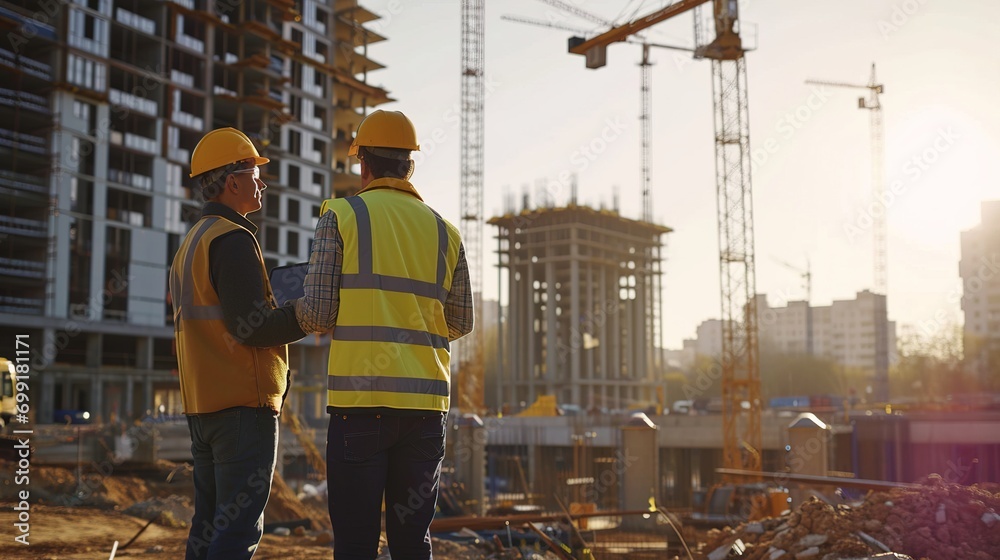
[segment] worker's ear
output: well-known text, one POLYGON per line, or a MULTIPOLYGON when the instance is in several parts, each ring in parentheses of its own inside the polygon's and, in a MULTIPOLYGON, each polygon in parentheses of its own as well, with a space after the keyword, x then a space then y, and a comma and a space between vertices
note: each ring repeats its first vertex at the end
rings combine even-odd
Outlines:
POLYGON ((232 193, 235 194, 238 192, 238 188, 239 186, 237 181, 235 175, 229 174, 226 179, 225 188, 232 193))

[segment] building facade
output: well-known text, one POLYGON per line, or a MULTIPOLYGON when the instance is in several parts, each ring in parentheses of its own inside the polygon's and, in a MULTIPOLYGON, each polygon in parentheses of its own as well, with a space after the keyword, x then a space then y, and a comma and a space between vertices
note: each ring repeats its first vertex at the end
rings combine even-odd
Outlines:
POLYGON ((984 201, 981 206, 981 224, 960 234, 961 256, 959 271, 963 286, 961 306, 964 316, 963 351, 967 370, 974 373, 986 387, 1000 389, 1000 327, 1000 201, 984 201))
MULTIPOLYGON (((0 351, 11 353, 15 334, 29 334, 33 359, 32 395, 37 422, 61 422, 69 412, 87 410, 95 420, 133 419, 152 411, 180 413, 167 275, 171 261, 190 224, 200 216, 200 200, 188 175, 191 150, 208 130, 230 125, 247 133, 271 162, 261 170, 266 184, 262 211, 250 216, 259 226, 258 236, 268 267, 307 260, 320 204, 324 198, 352 194, 361 184, 346 155, 349 143, 366 109, 391 100, 384 89, 367 84, 367 73, 383 66, 367 57, 368 44, 385 39, 364 25, 378 17, 352 0, 171 0, 80 0, 45 3, 22 0, 0 0, 0 28, 11 41, 0 47, 0 66, 7 78, 0 91, 0 351)), ((292 348, 292 366, 304 380, 325 373, 325 341, 312 336, 292 348)), ((318 397, 307 401, 310 409, 319 408, 318 397)))
MULTIPOLYGON (((759 337, 761 348, 788 354, 810 354, 830 359, 846 367, 857 368, 875 372, 883 360, 890 364, 896 362, 896 324, 885 315, 885 296, 864 290, 852 300, 834 300, 830 306, 811 306, 803 301, 792 301, 781 307, 770 307, 765 294, 757 294, 759 337), (885 336, 887 343, 880 358, 877 348, 879 336, 885 336)), ((722 321, 717 319, 708 319, 697 326, 697 337, 693 344, 697 354, 712 357, 721 356, 722 321)))

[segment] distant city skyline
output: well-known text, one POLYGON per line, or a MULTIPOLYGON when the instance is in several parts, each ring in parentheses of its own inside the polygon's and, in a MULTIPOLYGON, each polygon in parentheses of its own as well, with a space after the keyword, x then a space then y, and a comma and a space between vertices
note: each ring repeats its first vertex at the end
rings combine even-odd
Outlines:
MULTIPOLYGON (((934 318, 961 325, 959 303, 951 296, 962 288, 958 272, 960 232, 978 224, 980 201, 1000 198, 1000 181, 990 179, 1000 146, 1000 120, 992 94, 1000 88, 1000 69, 992 55, 991 30, 1000 17, 1000 4, 979 0, 946 3, 854 0, 827 5, 760 0, 741 2, 745 41, 758 47, 748 55, 758 293, 768 294, 773 305, 806 298, 800 276, 775 261, 813 268, 813 305, 827 305, 873 286, 870 215, 888 207, 888 317, 903 327, 927 325, 934 318), (858 110, 856 91, 805 85, 805 79, 866 83, 873 60, 884 87, 887 203, 869 206, 869 125, 867 112, 858 110)), ((513 14, 597 31, 598 26, 533 0, 513 0, 486 5, 486 217, 502 212, 506 192, 519 201, 524 185, 536 204, 538 191, 550 190, 557 205, 569 199, 569 174, 576 172, 580 203, 610 206, 617 187, 624 215, 636 218, 640 214, 639 107, 639 47, 620 43, 609 47, 607 68, 585 70, 583 58, 566 53, 567 32, 502 21, 500 15, 513 14)), ((710 64, 682 53, 659 50, 652 53, 654 220, 675 229, 667 238, 664 286, 664 346, 677 349, 703 319, 720 316, 710 64)), ((458 220, 460 12, 457 2, 404 3, 381 0, 365 4, 382 17, 376 30, 393 40, 370 46, 369 56, 389 66, 376 77, 398 101, 383 107, 405 111, 416 123, 423 147, 413 180, 428 201, 450 219, 458 220)), ((601 1, 574 1, 581 8, 617 22, 655 10, 663 2, 601 1)), ((648 38, 661 43, 692 44, 690 16, 652 28, 648 38)), ((484 298, 496 299, 498 291, 490 227, 484 234, 484 298)))

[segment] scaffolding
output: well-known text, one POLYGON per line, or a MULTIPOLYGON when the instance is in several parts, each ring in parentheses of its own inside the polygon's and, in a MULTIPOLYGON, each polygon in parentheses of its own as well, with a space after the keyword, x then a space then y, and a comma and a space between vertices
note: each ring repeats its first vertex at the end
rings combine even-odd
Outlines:
POLYGON ((497 227, 499 267, 507 272, 507 298, 507 320, 500 334, 503 348, 495 407, 499 410, 523 408, 541 395, 555 395, 560 404, 570 403, 591 411, 625 410, 637 406, 646 406, 656 401, 656 373, 659 366, 660 296, 662 269, 662 235, 673 231, 668 227, 626 218, 615 212, 570 204, 566 207, 529 209, 491 219, 489 223, 497 227))

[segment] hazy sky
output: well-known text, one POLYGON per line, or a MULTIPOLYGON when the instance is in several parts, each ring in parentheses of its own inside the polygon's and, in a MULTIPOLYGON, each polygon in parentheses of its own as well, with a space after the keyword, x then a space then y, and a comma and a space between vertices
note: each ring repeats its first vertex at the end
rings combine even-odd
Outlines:
MULTIPOLYGON (((759 47, 748 55, 751 146, 758 159, 753 174, 758 292, 769 294, 771 306, 805 297, 801 277, 775 259, 813 268, 813 304, 825 305, 873 285, 871 232, 867 221, 870 166, 869 112, 857 109, 858 90, 808 87, 806 79, 867 83, 872 61, 885 88, 886 176, 898 193, 888 206, 889 317, 903 325, 925 325, 942 317, 960 324, 959 232, 979 223, 979 201, 1000 198, 995 166, 1000 158, 1000 50, 1000 3, 995 0, 839 0, 835 2, 741 0, 744 42, 759 47)), ((620 190, 622 213, 637 218, 641 209, 639 46, 620 43, 609 47, 607 67, 588 71, 582 57, 566 53, 568 32, 502 21, 505 13, 597 30, 595 25, 536 0, 486 1, 485 207, 487 218, 502 212, 505 191, 519 196, 526 185, 534 195, 538 184, 557 181, 561 171, 577 172, 581 202, 610 204, 614 187, 620 190), (601 154, 584 155, 581 148, 600 136, 612 139, 601 154)), ((677 348, 700 321, 720 314, 711 77, 709 61, 695 61, 682 52, 653 50, 652 172, 655 220, 675 229, 667 238, 664 290, 664 342, 677 348)), ((400 101, 382 107, 406 112, 416 124, 424 149, 413 180, 430 204, 459 224, 459 181, 460 7, 458 1, 363 0, 363 4, 384 18, 370 25, 390 40, 370 47, 370 56, 388 67, 369 76, 400 101)), ((645 15, 663 4, 662 0, 576 0, 573 4, 609 19, 645 15)), ((691 45, 692 16, 688 14, 653 28, 648 37, 655 42, 691 45)), ((486 228, 484 253, 486 298, 497 298, 493 229, 486 228)), ((556 202, 564 203, 569 191, 565 187, 556 202)))

